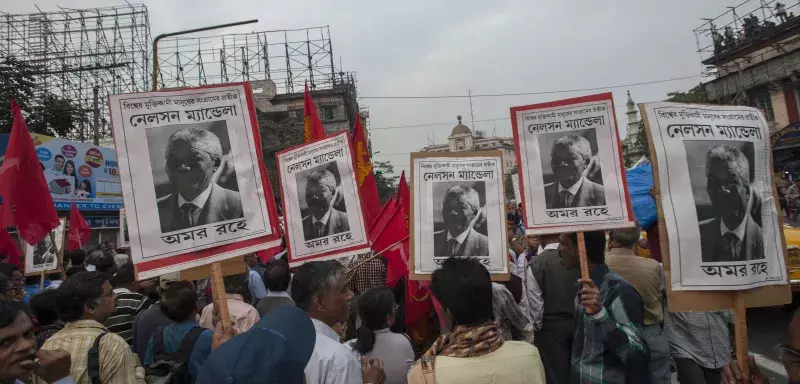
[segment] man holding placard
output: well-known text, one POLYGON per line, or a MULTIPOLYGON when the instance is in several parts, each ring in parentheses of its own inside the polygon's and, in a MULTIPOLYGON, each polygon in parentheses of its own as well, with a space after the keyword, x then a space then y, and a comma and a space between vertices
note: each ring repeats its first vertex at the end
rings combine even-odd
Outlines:
MULTIPOLYGON (((580 279, 579 282, 583 285, 577 295, 576 317, 577 326, 573 343, 571 363, 572 369, 571 377, 573 382, 630 383, 650 383, 651 379, 648 369, 648 348, 643 338, 642 326, 644 317, 642 300, 636 290, 621 277, 610 271, 605 262, 605 233, 601 231, 584 232, 588 266, 590 279, 580 279)), ((563 264, 568 270, 579 268, 578 238, 576 233, 560 235, 560 250, 563 264)))

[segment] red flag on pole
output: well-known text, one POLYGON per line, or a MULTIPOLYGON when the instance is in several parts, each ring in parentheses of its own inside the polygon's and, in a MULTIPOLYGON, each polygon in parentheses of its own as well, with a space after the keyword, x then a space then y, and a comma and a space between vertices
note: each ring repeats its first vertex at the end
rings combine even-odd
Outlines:
POLYGON ((21 262, 20 264, 21 251, 17 242, 8 232, 4 226, 0 228, 0 254, 6 255, 8 258, 8 263, 15 265, 22 268, 21 262))
POLYGON ((408 278, 408 259, 409 249, 408 230, 405 225, 405 222, 401 208, 397 207, 390 217, 382 232, 377 237, 372 246, 372 250, 377 253, 383 251, 382 255, 387 261, 387 273, 386 281, 388 286, 393 286, 403 277, 408 278))
POLYGON ((371 158, 367 141, 360 117, 357 116, 352 141, 352 149, 354 157, 354 166, 356 173, 356 179, 360 192, 362 209, 364 214, 365 224, 371 224, 375 219, 381 209, 380 199, 374 173, 373 164, 371 158))
POLYGON ((396 200, 392 197, 390 197, 368 229, 368 239, 373 243, 381 233, 388 222, 391 218, 394 211, 397 206, 396 200))
POLYGON ((25 241, 29 244, 34 245, 48 235, 50 231, 59 226, 59 220, 42 169, 42 165, 39 160, 30 135, 19 106, 15 101, 11 99, 11 110, 13 121, 7 149, 4 161, 0 171, 0 195, 3 199, 0 209, 0 227, 15 226, 25 241))
POLYGON ((397 198, 396 197, 397 202, 403 209, 404 214, 405 218, 406 227, 409 228, 410 206, 410 192, 409 187, 407 183, 404 170, 401 174, 400 181, 399 181, 396 194, 397 198))
POLYGON ((316 108, 308 88, 308 84, 306 81, 304 95, 304 135, 305 143, 311 142, 315 140, 324 138, 326 135, 324 128, 321 122, 316 108))
POLYGON ((71 252, 71 251, 84 248, 82 247, 87 244, 91 233, 91 229, 83 217, 78 210, 76 205, 72 204, 70 211, 68 236, 67 251, 71 252))

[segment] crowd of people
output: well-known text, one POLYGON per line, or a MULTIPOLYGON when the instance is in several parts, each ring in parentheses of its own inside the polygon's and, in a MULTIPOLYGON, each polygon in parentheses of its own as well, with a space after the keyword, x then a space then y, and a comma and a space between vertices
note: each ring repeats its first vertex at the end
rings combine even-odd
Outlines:
MULTIPOLYGON (((254 254, 243 256, 247 272, 223 277, 232 331, 223 330, 208 280, 181 281, 177 273, 139 282, 129 256, 109 242, 88 253, 80 250, 67 254, 64 280, 60 272, 28 279, 15 265, 0 262, 0 379, 1 383, 327 383, 413 384, 456 383, 671 383, 674 372, 681 384, 767 383, 758 366, 751 362, 751 377, 743 379, 732 355, 730 311, 673 313, 667 310, 664 277, 656 248, 645 257, 640 227, 583 233, 590 278, 581 279, 577 233, 525 236, 519 230, 519 205, 508 204, 510 281, 493 282, 487 269, 475 259, 451 257, 433 275, 428 288, 438 308, 428 314, 432 324, 420 337, 409 337, 403 320, 404 290, 386 286, 386 267, 349 269, 338 261, 314 261, 291 269, 282 252, 264 261, 254 254)), ((782 346, 790 381, 800 380, 800 318, 792 321, 787 345, 782 346)))

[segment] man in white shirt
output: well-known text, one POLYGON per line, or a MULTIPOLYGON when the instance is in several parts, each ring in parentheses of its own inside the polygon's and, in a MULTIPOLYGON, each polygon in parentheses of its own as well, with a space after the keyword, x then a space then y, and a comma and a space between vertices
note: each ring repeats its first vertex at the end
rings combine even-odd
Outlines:
POLYGON ((579 207, 600 206, 605 205, 604 187, 585 178, 584 172, 591 162, 592 156, 591 146, 588 140, 580 135, 568 134, 555 140, 551 148, 550 166, 557 181, 544 185, 546 209, 555 209, 579 207))
POLYGON ((473 188, 467 185, 458 184, 447 188, 443 201, 441 214, 445 229, 434 234, 434 248, 435 256, 447 257, 452 256, 489 256, 488 237, 478 232, 472 227, 474 218, 478 215, 480 208, 480 200, 478 192, 473 188))
POLYGON ((312 320, 316 331, 316 340, 313 353, 305 369, 306 384, 347 384, 378 383, 378 379, 384 372, 368 368, 362 379, 362 365, 346 346, 340 343, 339 335, 332 329, 335 324, 347 321, 350 311, 350 304, 353 294, 347 287, 347 279, 344 268, 337 260, 308 262, 297 269, 291 284, 291 295, 298 308, 304 310, 312 320))
POLYGON ((348 218, 346 213, 335 209, 333 205, 335 200, 337 186, 335 176, 328 169, 319 169, 310 173, 307 179, 305 190, 305 199, 308 209, 308 215, 302 219, 304 235, 306 241, 329 236, 340 233, 348 232, 350 230, 348 218))
POLYGON ((706 155, 705 174, 707 178, 706 189, 713 208, 714 217, 699 222, 702 262, 721 262, 745 261, 764 259, 763 231, 750 215, 751 192, 749 160, 738 148, 727 145, 719 145, 710 149, 706 155))

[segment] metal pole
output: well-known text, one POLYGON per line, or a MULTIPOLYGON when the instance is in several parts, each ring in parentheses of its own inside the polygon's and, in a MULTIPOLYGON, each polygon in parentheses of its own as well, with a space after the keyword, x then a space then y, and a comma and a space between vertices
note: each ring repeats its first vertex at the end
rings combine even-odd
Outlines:
POLYGON ((253 20, 242 21, 199 28, 168 33, 156 36, 153 42, 153 83, 152 90, 157 91, 158 86, 157 82, 158 78, 158 52, 157 47, 160 40, 164 38, 180 35, 217 29, 253 23, 257 23, 259 19, 251 19, 253 20))
POLYGON ((100 116, 99 105, 99 86, 95 85, 93 88, 93 134, 94 138, 93 139, 93 143, 95 146, 99 145, 99 120, 100 116))

